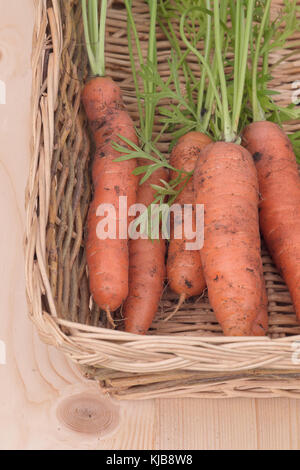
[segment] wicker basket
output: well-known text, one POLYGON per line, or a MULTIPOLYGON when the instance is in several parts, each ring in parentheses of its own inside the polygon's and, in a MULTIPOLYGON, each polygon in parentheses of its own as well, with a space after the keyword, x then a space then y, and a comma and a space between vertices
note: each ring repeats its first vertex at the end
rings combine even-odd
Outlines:
MULTIPOLYGON (((98 380, 102 388, 119 397, 141 399, 161 396, 216 397, 272 397, 279 396, 300 397, 300 326, 296 319, 288 291, 266 250, 262 254, 265 278, 268 292, 270 325, 268 338, 224 338, 206 296, 186 302, 178 313, 168 322, 164 322, 178 298, 166 288, 149 335, 140 337, 124 333, 121 313, 117 314, 118 329, 113 331, 107 326, 105 317, 93 303, 89 291, 83 239, 88 205, 91 197, 89 143, 85 118, 80 101, 80 91, 88 69, 84 43, 79 0, 36 0, 36 25, 34 33, 32 66, 33 70, 33 140, 31 164, 26 196, 27 219, 25 248, 26 252, 26 282, 30 315, 44 341, 55 346, 81 366, 87 377, 98 380)), ((136 123, 138 118, 133 84, 130 71, 126 33, 126 14, 121 0, 109 4, 107 27, 107 72, 120 83, 128 109, 136 123)), ((293 82, 300 78, 300 54, 291 60, 289 54, 297 37, 291 38, 290 49, 270 58, 274 63, 286 53, 286 59, 275 69, 273 88, 282 92, 279 98, 283 104, 291 103, 293 82)), ((147 10, 142 0, 134 2, 134 14, 145 51, 147 43, 147 10)), ((168 73, 169 45, 158 30, 158 61, 162 76, 168 73)), ((167 153, 170 139, 165 135, 165 141, 160 144, 162 152, 167 153)), ((289 132, 300 128, 300 122, 293 122, 286 128, 289 132)), ((273 1, 273 8, 280 7, 280 1, 273 1)))

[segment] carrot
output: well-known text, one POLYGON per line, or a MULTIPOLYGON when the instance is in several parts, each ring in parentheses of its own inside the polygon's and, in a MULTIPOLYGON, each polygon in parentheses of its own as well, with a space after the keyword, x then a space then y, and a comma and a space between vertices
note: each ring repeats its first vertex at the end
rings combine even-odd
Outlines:
MULTIPOLYGON (((180 296, 179 306, 188 298, 192 296, 199 295, 204 291, 206 284, 203 273, 199 251, 192 251, 186 250, 186 244, 188 241, 184 236, 180 239, 174 239, 174 233, 171 234, 168 251, 167 270, 167 278, 169 282, 170 288, 180 296)), ((173 149, 170 158, 170 164, 177 169, 189 172, 193 171, 200 152, 205 146, 212 142, 210 138, 201 132, 192 131, 180 138, 177 144, 173 149)), ((194 204, 194 197, 193 180, 191 179, 182 190, 174 201, 182 206, 186 204, 194 204)), ((176 171, 171 172, 171 179, 176 178, 176 171)), ((193 215, 193 228, 195 225, 195 218, 193 215)))
MULTIPOLYGON (((205 59, 207 63, 212 52, 211 29, 211 15, 203 16, 202 8, 194 5, 189 8, 181 2, 174 2, 160 9, 160 25, 173 50, 171 55, 173 59, 171 78, 175 87, 170 87, 170 79, 164 84, 163 93, 174 103, 174 96, 173 88, 178 92, 175 98, 178 102, 178 107, 169 109, 164 112, 164 121, 170 129, 175 127, 174 138, 180 137, 171 153, 170 159, 171 173, 170 184, 173 190, 168 201, 182 206, 194 204, 193 180, 187 175, 182 181, 178 176, 179 170, 188 173, 193 173, 197 159, 202 149, 212 141, 208 136, 210 120, 213 112, 212 85, 213 81, 211 76, 207 77, 207 70, 203 68, 199 82, 193 84, 194 72, 186 59, 187 55, 182 46, 173 23, 169 18, 174 17, 181 18, 180 30, 185 47, 198 54, 193 45, 202 39, 205 43, 205 59), (190 14, 193 19, 195 35, 194 40, 190 42, 186 37, 183 29, 185 18, 190 14), (185 83, 185 91, 184 98, 178 86, 178 66, 181 66, 185 83), (179 122, 184 126, 179 130, 176 126, 179 122), (190 118, 182 119, 184 115, 190 118), (181 110, 178 117, 178 109, 181 110)), ((168 321, 180 308, 187 298, 202 294, 206 286, 199 251, 192 251, 187 249, 186 245, 196 240, 187 240, 183 230, 182 238, 178 240, 172 228, 168 249, 167 274, 170 288, 179 295, 179 301, 176 309, 163 321, 168 321)), ((194 211, 191 220, 186 212, 182 211, 183 227, 190 225, 195 231, 196 221, 194 211)), ((206 8, 210 10, 210 1, 206 0, 206 8)), ((199 64, 203 57, 198 57, 199 64)))
POLYGON ((245 6, 239 2, 231 2, 230 14, 232 22, 232 28, 236 33, 234 44, 235 59, 239 68, 234 70, 234 77, 229 86, 233 93, 229 96, 224 67, 222 47, 226 47, 228 40, 223 38, 222 17, 227 19, 227 6, 219 0, 213 0, 213 6, 215 58, 211 66, 190 44, 185 37, 183 31, 185 15, 181 18, 181 33, 187 45, 201 60, 214 86, 214 93, 217 111, 220 117, 219 133, 224 140, 206 146, 199 155, 194 174, 195 204, 204 204, 205 216, 204 245, 201 251, 201 259, 208 290, 208 298, 225 335, 238 336, 258 336, 266 334, 268 321, 267 310, 267 299, 260 250, 260 239, 258 213, 258 184, 255 166, 251 156, 244 148, 237 144, 239 123, 243 100, 247 67, 247 53, 249 46, 254 18, 255 0, 249 0, 245 6), (219 78, 220 93, 216 87, 219 78), (218 73, 215 77, 215 63, 218 73))
MULTIPOLYGON (((190 129, 194 122, 197 131, 214 134, 215 139, 221 142, 207 145, 199 155, 194 173, 195 204, 204 204, 205 216, 204 245, 200 253, 204 276, 207 284, 209 300, 222 327, 225 335, 265 335, 267 328, 267 299, 260 253, 260 238, 258 218, 258 185, 255 167, 250 154, 237 144, 240 118, 245 90, 248 52, 254 18, 255 0, 244 2, 208 0, 204 3, 207 9, 206 28, 202 25, 204 48, 203 55, 196 45, 200 38, 197 34, 191 37, 190 22, 202 17, 203 9, 197 5, 186 9, 179 1, 180 33, 182 40, 189 52, 196 56, 198 63, 202 65, 200 82, 192 83, 194 75, 181 57, 181 46, 175 39, 168 17, 172 12, 165 11, 167 33, 178 54, 186 81, 188 106, 186 105, 184 126, 190 129), (224 68, 224 58, 228 52, 229 45, 234 48, 235 66, 228 86, 224 68), (223 28, 230 15, 232 29, 223 28), (197 94, 197 103, 190 103, 197 94), (232 34, 235 40, 230 41, 232 34)), ((165 113, 171 125, 178 122, 178 110, 165 113)), ((180 107, 184 106, 182 95, 179 94, 178 102, 180 107)), ((174 85, 179 88, 175 76, 174 85)))
POLYGON ((253 156, 257 170, 261 197, 260 204, 260 224, 263 236, 270 252, 289 289, 297 316, 300 321, 300 199, 300 180, 295 155, 290 141, 283 131, 277 124, 266 121, 259 121, 251 124, 245 128, 243 135, 243 144, 253 156))
MULTIPOLYGON (((162 239, 157 240, 145 239, 132 239, 129 243, 130 262, 129 275, 129 294, 123 309, 123 316, 125 320, 125 331, 137 334, 145 334, 150 327, 157 311, 159 302, 162 294, 166 273, 165 263, 166 245, 166 241, 162 239)), ((153 202, 155 191, 151 185, 159 183, 161 179, 167 181, 167 174, 165 169, 161 168, 151 175, 148 180, 139 187, 137 194, 137 203, 143 204, 147 207, 153 202)))
POLYGON ((258 225, 258 185, 255 167, 250 154, 243 148, 235 144, 223 142, 219 142, 210 145, 203 150, 197 163, 194 175, 194 183, 196 203, 205 205, 205 222, 204 245, 201 252, 204 274, 207 283, 209 299, 213 309, 225 335, 240 336, 264 335, 267 327, 266 296, 260 252, 260 237, 258 225))
MULTIPOLYGON (((123 308, 123 315, 125 322, 125 331, 136 334, 145 334, 148 330, 158 309, 159 302, 162 294, 166 272, 165 262, 166 244, 164 239, 153 240, 149 238, 130 239, 129 246, 130 259, 129 268, 129 293, 123 308)), ((137 194, 137 203, 148 207, 154 202, 156 192, 152 185, 159 185, 162 180, 168 181, 168 172, 162 167, 155 167, 144 182, 144 177, 140 177, 140 183, 137 194)), ((155 112, 155 107, 152 100, 146 97, 143 103, 138 99, 138 105, 140 117, 140 132, 144 143, 142 152, 151 153, 152 149, 151 144, 155 112)), ((136 94, 139 98, 141 93, 138 85, 136 63, 134 58, 131 37, 132 30, 135 38, 137 50, 141 50, 138 35, 135 27, 130 0, 125 0, 128 17, 128 29, 129 49, 131 60, 132 70, 136 88, 136 94)), ((156 35, 157 1, 153 1, 149 3, 150 20, 148 50, 147 60, 152 66, 157 67, 156 46, 156 35)), ((156 91, 152 76, 144 76, 143 81, 143 89, 150 93, 156 91)), ((140 167, 144 167, 148 160, 142 158, 138 162, 140 167)), ((144 65, 143 56, 139 56, 140 66, 144 65)))
POLYGON ((252 50, 252 67, 250 68, 252 84, 250 98, 252 106, 252 122, 243 130, 242 143, 252 155, 257 169, 260 195, 260 225, 263 237, 271 254, 289 289, 297 316, 300 321, 300 291, 299 287, 300 275, 299 261, 300 255, 300 181, 295 155, 290 140, 277 123, 267 121, 267 119, 279 119, 283 116, 292 120, 299 119, 299 110, 290 107, 282 109, 269 98, 267 78, 272 76, 269 70, 269 55, 277 47, 282 47, 282 43, 275 39, 281 38, 285 40, 297 30, 296 11, 298 3, 294 0, 287 3, 275 21, 270 19, 271 0, 266 0, 266 6, 260 26, 257 32, 258 37, 256 46, 252 50), (264 66, 259 70, 259 58, 264 66), (273 28, 273 36, 269 33, 273 28))
POLYGON ((83 90, 82 99, 93 135, 96 148, 92 170, 94 189, 94 196, 89 209, 87 228, 86 252, 89 272, 90 291, 96 303, 104 310, 115 311, 127 297, 128 291, 128 268, 129 264, 128 249, 128 239, 119 239, 118 232, 116 239, 100 239, 97 235, 97 226, 103 218, 96 215, 97 209, 102 204, 112 204, 116 212, 116 221, 120 219, 119 208, 119 196, 127 196, 128 207, 136 202, 137 178, 132 173, 136 165, 135 160, 120 163, 113 161, 121 154, 112 148, 112 142, 120 140, 117 135, 119 134, 137 143, 137 139, 132 120, 124 109, 119 88, 109 77, 98 77, 90 80, 83 90))
MULTIPOLYGON (((105 310, 110 318, 110 312, 115 311, 123 302, 126 298, 128 293, 128 270, 129 264, 128 239, 122 239, 117 231, 115 239, 103 239, 97 235, 98 224, 104 219, 104 215, 98 216, 97 211, 102 204, 110 204, 115 210, 116 220, 111 222, 118 222, 122 216, 120 212, 119 201, 119 196, 127 196, 128 206, 135 203, 138 180, 132 173, 137 164, 135 160, 119 163, 114 160, 121 155, 112 146, 112 142, 120 142, 119 134, 137 144, 137 138, 133 123, 125 109, 120 88, 112 79, 106 76, 103 63, 96 64, 97 53, 91 50, 92 45, 98 44, 104 48, 104 26, 98 36, 94 29, 89 29, 85 0, 83 0, 83 17, 87 44, 92 70, 95 76, 84 86, 82 93, 82 100, 89 123, 95 145, 95 152, 93 160, 92 173, 94 189, 94 194, 89 210, 87 225, 86 251, 89 274, 90 291, 95 301, 101 309, 105 310)), ((90 15, 95 14, 98 22, 97 2, 90 0, 88 6, 90 15)), ((106 11, 106 1, 102 0, 101 25, 105 21, 106 11)))

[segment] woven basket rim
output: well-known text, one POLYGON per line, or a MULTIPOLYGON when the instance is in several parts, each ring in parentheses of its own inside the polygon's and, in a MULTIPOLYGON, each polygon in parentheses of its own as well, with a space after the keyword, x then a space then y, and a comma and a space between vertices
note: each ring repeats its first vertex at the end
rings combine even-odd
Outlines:
MULTIPOLYGON (((136 335, 122 331, 109 329, 98 326, 87 325, 58 318, 55 319, 57 324, 73 331, 78 330, 93 333, 106 336, 107 340, 112 339, 119 341, 129 341, 156 342, 161 343, 161 339, 172 339, 171 343, 192 343, 196 342, 211 343, 231 343, 235 344, 242 343, 251 343, 260 344, 265 342, 269 344, 272 343, 276 344, 279 343, 287 343, 300 341, 300 335, 296 335, 279 338, 271 338, 267 336, 258 337, 252 336, 243 337, 233 336, 199 336, 195 335, 183 336, 165 335, 159 334, 155 335, 136 335)), ((48 315, 46 311, 44 315, 48 315)))

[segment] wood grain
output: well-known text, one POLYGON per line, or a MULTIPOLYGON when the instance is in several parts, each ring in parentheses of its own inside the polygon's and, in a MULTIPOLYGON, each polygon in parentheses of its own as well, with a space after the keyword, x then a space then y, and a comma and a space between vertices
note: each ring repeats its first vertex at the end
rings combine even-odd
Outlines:
POLYGON ((23 240, 24 222, 24 196, 30 156, 30 111, 31 75, 30 67, 31 39, 34 17, 34 5, 32 0, 22 0, 22 9, 19 0, 0 0, 0 80, 5 81, 7 88, 7 104, 0 106, 0 209, 1 215, 0 248, 1 259, 0 270, 0 340, 5 341, 7 352, 7 365, 0 365, 0 449, 224 449, 300 449, 300 402, 286 399, 270 400, 235 399, 229 400, 165 399, 142 402, 116 402, 101 394, 97 385, 84 379, 75 366, 53 348, 42 343, 27 315, 24 281, 23 240), (57 418, 57 407, 72 395, 86 394, 87 404, 79 410, 82 418, 93 419, 93 408, 87 398, 95 394, 104 405, 110 407, 117 417, 117 426, 108 434, 90 434, 72 431, 57 418))

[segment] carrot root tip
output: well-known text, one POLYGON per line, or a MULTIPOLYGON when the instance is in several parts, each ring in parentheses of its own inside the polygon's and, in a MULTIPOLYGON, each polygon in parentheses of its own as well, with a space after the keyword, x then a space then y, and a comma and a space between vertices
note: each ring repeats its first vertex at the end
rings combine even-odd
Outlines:
POLYGON ((187 297, 185 293, 182 293, 180 296, 179 301, 175 309, 168 317, 163 320, 163 322, 168 322, 179 310, 184 303, 187 297))
POLYGON ((115 329, 116 327, 116 325, 111 314, 109 307, 107 306, 105 310, 107 317, 107 319, 112 328, 115 329))

